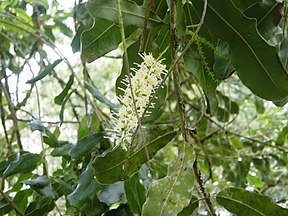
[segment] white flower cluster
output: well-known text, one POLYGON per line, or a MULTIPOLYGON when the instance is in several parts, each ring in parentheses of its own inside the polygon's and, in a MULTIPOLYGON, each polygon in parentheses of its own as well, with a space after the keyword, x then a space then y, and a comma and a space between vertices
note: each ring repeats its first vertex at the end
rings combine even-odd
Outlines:
MULTIPOLYGON (((144 54, 146 53, 140 55, 144 61, 140 64, 136 64, 137 68, 130 69, 136 73, 131 76, 132 89, 138 115, 139 118, 141 118, 147 106, 152 95, 162 82, 162 77, 167 73, 166 66, 160 63, 162 62, 157 60, 150 54, 144 54)), ((123 104, 118 111, 118 118, 114 119, 115 126, 114 130, 118 135, 114 136, 116 145, 120 145, 126 150, 131 142, 133 133, 136 129, 138 125, 138 121, 137 116, 135 112, 135 108, 131 92, 131 85, 130 87, 128 76, 121 82, 128 88, 120 89, 125 93, 117 99, 123 104)), ((150 107, 154 107, 154 104, 150 104, 150 107)))

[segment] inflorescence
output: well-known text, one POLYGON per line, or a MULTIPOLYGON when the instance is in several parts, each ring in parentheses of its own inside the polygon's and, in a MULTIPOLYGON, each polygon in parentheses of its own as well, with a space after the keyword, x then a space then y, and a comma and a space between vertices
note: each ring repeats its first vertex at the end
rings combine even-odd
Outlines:
MULTIPOLYGON (((131 143, 133 134, 136 130, 138 126, 138 120, 137 115, 141 119, 148 105, 153 109, 155 104, 149 103, 151 98, 157 89, 161 84, 166 73, 167 73, 166 66, 159 61, 158 61, 150 54, 144 54, 140 54, 143 60, 142 64, 134 64, 138 67, 130 69, 134 72, 133 76, 131 72, 131 77, 132 89, 136 107, 137 113, 136 115, 129 79, 127 75, 122 81, 122 84, 126 86, 126 89, 119 88, 123 93, 123 95, 118 97, 118 101, 122 102, 117 114, 117 118, 114 118, 115 127, 113 131, 115 132, 114 137, 116 146, 121 145, 122 149, 127 149, 131 143)), ((149 111, 144 114, 149 116, 149 111)))

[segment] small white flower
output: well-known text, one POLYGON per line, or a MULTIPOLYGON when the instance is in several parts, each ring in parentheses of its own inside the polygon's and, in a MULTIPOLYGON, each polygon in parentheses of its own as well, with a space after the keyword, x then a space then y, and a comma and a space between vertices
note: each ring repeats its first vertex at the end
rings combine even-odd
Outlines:
MULTIPOLYGON (((157 61, 151 54, 144 54, 146 53, 140 55, 144 61, 140 64, 134 64, 138 67, 130 70, 136 73, 131 76, 131 80, 133 93, 136 105, 137 113, 140 119, 149 103, 149 101, 155 91, 160 85, 163 79, 162 77, 167 73, 166 66, 161 63, 161 61, 157 61)), ((116 145, 121 145, 122 148, 127 149, 131 142, 133 134, 138 126, 138 120, 136 115, 133 101, 131 91, 131 87, 129 82, 127 75, 124 80, 120 82, 128 88, 124 89, 120 89, 125 93, 117 99, 123 104, 118 111, 118 118, 114 120, 115 126, 114 131, 119 134, 119 136, 115 135, 113 137, 116 145)), ((146 114, 150 114, 147 111, 146 114)), ((152 106, 151 107, 154 107, 154 103, 152 106)))

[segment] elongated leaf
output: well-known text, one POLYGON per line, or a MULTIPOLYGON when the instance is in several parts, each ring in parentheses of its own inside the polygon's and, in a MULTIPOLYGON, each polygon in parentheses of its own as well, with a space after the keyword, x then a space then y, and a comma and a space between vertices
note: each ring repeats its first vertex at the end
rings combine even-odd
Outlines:
POLYGON ((28 197, 32 195, 33 191, 32 189, 28 189, 24 190, 18 191, 13 199, 13 201, 22 212, 24 212, 28 204, 28 197))
POLYGON ((284 215, 288 215, 288 210, 281 207, 274 203, 270 197, 265 196, 238 188, 228 188, 218 193, 216 198, 217 202, 225 208, 232 213, 236 214, 238 216, 259 216, 284 215))
MULTIPOLYGON (((107 151, 102 155, 98 157, 93 161, 92 166, 98 182, 105 184, 111 184, 121 180, 124 180, 128 178, 132 175, 140 168, 143 163, 147 162, 147 159, 145 147, 142 144, 137 150, 130 153, 130 154, 125 150, 120 147, 107 151)), ((150 159, 162 148, 175 137, 176 133, 172 127, 152 127, 144 130, 145 135, 146 139, 146 146, 150 159)))
POLYGON ((82 207, 82 205, 86 203, 89 199, 91 199, 95 196, 97 192, 103 188, 103 185, 98 184, 94 178, 93 172, 89 164, 86 169, 80 176, 77 182, 77 186, 75 190, 71 194, 67 196, 67 200, 71 203, 70 204, 78 208, 82 207))
MULTIPOLYGON (((86 5, 91 15, 95 17, 98 17, 106 19, 118 24, 118 12, 116 4, 116 1, 112 0, 89 0, 86 5)), ((138 27, 143 27, 143 25, 145 18, 146 8, 142 7, 131 1, 123 0, 121 0, 121 7, 124 25, 126 26, 130 25, 134 25, 138 27)), ((154 26, 162 24, 161 19, 151 11, 147 25, 147 28, 150 28, 154 26)))
POLYGON ((38 154, 34 154, 29 152, 26 152, 22 154, 18 154, 16 159, 10 163, 6 169, 3 174, 4 179, 5 178, 18 173, 27 173, 33 171, 37 166, 40 161, 42 156, 38 154))
POLYGON ((46 176, 41 176, 35 179, 30 180, 26 180, 21 183, 23 183, 30 186, 30 187, 41 195, 50 198, 56 199, 58 196, 58 195, 52 188, 50 184, 50 179, 46 176))
POLYGON ((66 157, 71 155, 69 153, 71 149, 74 145, 70 144, 65 144, 67 145, 62 145, 64 146, 54 148, 51 153, 51 156, 55 157, 59 157, 61 156, 66 157))
POLYGON ((58 105, 61 105, 65 97, 67 96, 68 92, 73 84, 74 80, 74 75, 72 75, 74 74, 70 75, 70 77, 65 87, 61 93, 57 96, 54 99, 54 103, 58 105))
POLYGON ((32 216, 47 215, 47 213, 53 210, 55 206, 55 201, 52 199, 45 197, 42 198, 38 197, 37 201, 31 202, 25 211, 25 216, 32 216))
MULTIPOLYGON (((281 64, 277 56, 276 48, 267 44, 259 35, 256 29, 256 20, 246 18, 237 8, 236 9, 230 0, 226 0, 220 3, 216 1, 209 1, 207 13, 205 18, 205 22, 209 29, 221 39, 229 43, 229 48, 232 63, 241 81, 255 94, 265 99, 274 101, 282 99, 288 95, 288 75, 281 64)), ((193 4, 197 7, 197 10, 202 11, 203 4, 199 1, 193 0, 193 4)))
POLYGON ((145 200, 145 190, 144 186, 140 183, 139 174, 137 173, 124 182, 125 192, 127 200, 129 204, 131 210, 134 214, 141 215, 142 209, 142 205, 144 204, 145 200))
POLYGON ((110 108, 114 110, 114 109, 118 107, 109 100, 95 87, 92 84, 85 82, 85 86, 93 96, 94 97, 101 102, 105 104, 110 107, 110 108))
POLYGON ((69 153, 69 155, 73 158, 77 159, 80 158, 85 155, 91 153, 91 150, 95 149, 97 146, 98 144, 98 147, 103 140, 104 140, 103 133, 96 133, 91 135, 90 135, 83 138, 77 142, 75 146, 72 147, 69 153))
POLYGON ((13 211, 13 208, 3 197, 0 201, 0 215, 6 215, 10 212, 13 211))
POLYGON ((148 190, 147 199, 143 206, 142 215, 145 216, 155 215, 160 216, 172 215, 176 215, 182 211, 189 203, 192 197, 192 190, 194 186, 194 177, 193 170, 194 154, 193 150, 190 146, 186 146, 184 151, 178 156, 177 160, 172 163, 168 175, 164 178, 156 181, 151 184, 148 190))
POLYGON ((61 105, 61 109, 59 114, 60 122, 60 126, 61 126, 64 120, 64 114, 65 106, 70 97, 75 91, 76 90, 74 90, 70 92, 64 99, 61 105))
POLYGON ((62 60, 63 59, 59 59, 55 61, 51 64, 47 66, 35 77, 27 81, 27 83, 32 84, 33 84, 42 79, 53 71, 53 70, 62 60))
POLYGON ((277 145, 283 145, 285 142, 288 132, 288 123, 281 131, 278 136, 276 142, 277 145))

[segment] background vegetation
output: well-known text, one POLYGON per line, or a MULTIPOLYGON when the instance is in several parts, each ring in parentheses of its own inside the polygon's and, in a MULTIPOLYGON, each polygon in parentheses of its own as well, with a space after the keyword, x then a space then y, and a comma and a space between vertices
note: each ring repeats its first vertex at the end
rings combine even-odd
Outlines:
POLYGON ((0 5, 0 59, 1 63, 0 102, 1 125, 0 144, 0 215, 152 215, 267 215, 288 215, 288 141, 288 112, 286 103, 288 99, 287 46, 287 3, 268 0, 239 1, 233 0, 214 1, 210 0, 105 0, 76 1, 70 9, 65 1, 1 0, 0 5), (153 53, 154 57, 162 59, 168 71, 162 88, 157 89, 152 100, 156 104, 149 117, 141 118, 141 123, 134 133, 133 143, 127 151, 113 145, 110 131, 114 126, 111 120, 120 105, 117 99, 123 87, 121 81, 136 63, 141 63, 139 52, 153 53))

